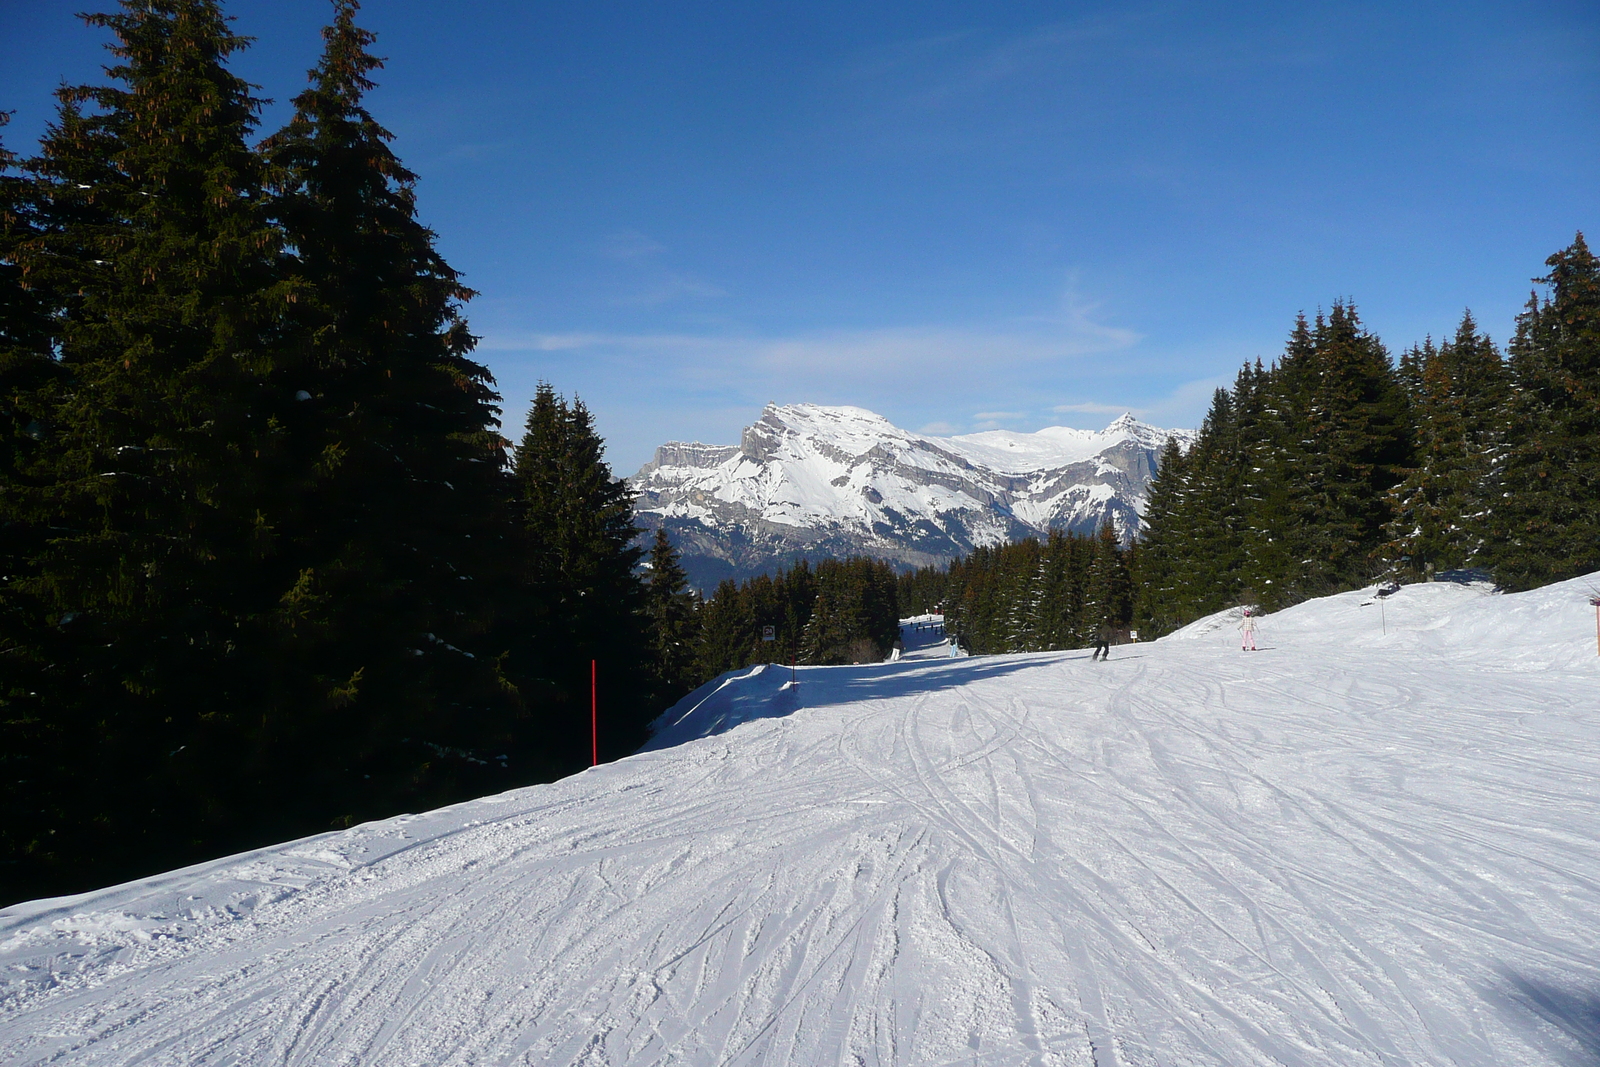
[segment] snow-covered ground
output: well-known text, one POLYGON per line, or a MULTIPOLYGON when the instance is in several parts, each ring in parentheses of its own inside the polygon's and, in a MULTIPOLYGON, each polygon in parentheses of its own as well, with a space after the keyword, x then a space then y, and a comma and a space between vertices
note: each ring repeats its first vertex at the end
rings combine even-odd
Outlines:
POLYGON ((1367 591, 1309 603, 1261 620, 1257 653, 1240 653, 1232 619, 1213 618, 1159 643, 1117 647, 1106 664, 1078 652, 843 667, 759 670, 695 695, 650 751, 560 782, 334 833, 86 895, 0 911, 0 1062, 8 1064, 596 1064, 1568 1065, 1600 1063, 1600 668, 1590 596, 1599 576, 1512 597, 1448 584, 1408 587, 1380 604, 1367 591))

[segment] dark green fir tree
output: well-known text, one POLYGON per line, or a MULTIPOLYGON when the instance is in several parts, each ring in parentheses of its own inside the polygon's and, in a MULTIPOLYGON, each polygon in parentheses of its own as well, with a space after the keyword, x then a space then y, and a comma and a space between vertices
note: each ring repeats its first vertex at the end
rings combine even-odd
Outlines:
POLYGON ((1411 459, 1408 403, 1386 352, 1378 339, 1363 328, 1353 305, 1337 301, 1327 316, 1318 315, 1312 333, 1311 361, 1296 372, 1313 371, 1314 381, 1297 383, 1300 442, 1294 451, 1300 463, 1295 482, 1301 487, 1288 537, 1300 558, 1301 573, 1284 577, 1306 595, 1319 595, 1369 580, 1383 569, 1378 555, 1390 515, 1389 490, 1399 482, 1411 459))
POLYGON ((1480 566, 1484 561, 1489 516, 1496 504, 1492 476, 1509 434, 1510 374, 1496 345, 1479 330, 1469 311, 1464 315, 1454 337, 1436 348, 1431 339, 1402 357, 1400 376, 1411 395, 1414 427, 1414 465, 1391 491, 1392 507, 1390 556, 1397 575, 1412 580, 1425 579, 1439 571, 1480 566))
POLYGON ((749 663, 759 645, 760 634, 751 602, 735 580, 723 579, 701 609, 696 649, 696 681, 703 683, 729 670, 737 669, 749 663))
POLYGON ((1135 578, 1137 590, 1134 623, 1141 632, 1159 636, 1172 631, 1190 621, 1186 579, 1187 553, 1178 525, 1184 513, 1183 502, 1188 490, 1184 451, 1174 438, 1168 438, 1162 448, 1151 484, 1142 524, 1140 562, 1135 578))
POLYGON ((518 706, 495 667, 497 650, 486 636, 513 564, 506 453, 492 377, 470 354, 474 343, 459 309, 472 295, 435 248, 435 235, 416 218, 415 178, 390 149, 391 136, 363 105, 381 61, 369 51, 374 36, 357 25, 355 0, 337 0, 319 61, 287 125, 262 145, 272 168, 270 211, 286 239, 279 267, 293 298, 277 360, 262 385, 273 449, 261 457, 271 476, 276 598, 272 633, 285 687, 272 750, 304 749, 320 754, 296 763, 319 807, 334 803, 353 819, 427 805, 548 774, 518 706))
POLYGON ((1114 527, 1108 519, 1093 540, 1092 554, 1089 559, 1080 637, 1082 643, 1092 643, 1100 626, 1106 625, 1119 630, 1129 627, 1132 617, 1134 591, 1125 556, 1114 527))
POLYGON ((277 280, 279 238, 266 213, 262 163, 248 145, 259 103, 225 62, 243 46, 213 1, 143 0, 87 21, 114 34, 111 85, 63 88, 57 117, 30 163, 33 230, 15 260, 35 291, 54 295, 52 341, 63 381, 39 421, 43 447, 22 490, 32 514, 48 516, 52 535, 11 580, 39 612, 59 668, 43 720, 48 731, 78 748, 70 777, 41 773, 24 808, 7 814, 30 844, 19 867, 38 893, 188 861, 230 833, 238 811, 230 770, 255 741, 259 692, 273 681, 260 655, 260 621, 275 600, 263 580, 274 543, 257 456, 273 447, 261 393, 274 365, 287 289, 277 280))
POLYGON ((1549 287, 1547 298, 1531 297, 1510 346, 1510 367, 1515 387, 1512 409, 1513 438, 1495 472, 1497 502, 1488 523, 1487 556, 1500 583, 1509 589, 1525 589, 1600 569, 1600 265, 1579 232, 1571 245, 1546 259, 1551 272, 1537 281, 1549 287))
POLYGON ((657 702, 664 705, 673 702, 697 685, 695 665, 698 639, 699 611, 698 597, 688 586, 687 576, 665 529, 657 528, 648 560, 648 584, 646 602, 653 662, 658 687, 657 702))
POLYGON ((899 633, 895 575, 886 563, 861 557, 845 560, 823 560, 817 565, 815 606, 802 640, 801 661, 815 664, 874 663, 887 657, 899 633))
MULTIPOLYGON (((59 631, 48 624, 50 601, 48 591, 26 581, 33 562, 47 544, 53 525, 44 504, 53 478, 48 440, 53 422, 49 411, 63 380, 60 365, 50 356, 52 296, 32 281, 18 259, 38 235, 31 184, 15 170, 16 157, 0 146, 0 805, 9 815, 0 821, 0 870, 37 871, 33 860, 53 851, 49 838, 62 821, 60 783, 71 774, 73 741, 53 718, 61 698, 53 689, 68 684, 68 671, 57 665, 59 631)), ((0 873, 0 903, 25 893, 0 873)), ((0 129, 10 117, 0 113, 0 129)))
POLYGON ((516 503, 521 529, 521 577, 516 608, 505 640, 513 650, 509 668, 526 698, 538 706, 542 731, 569 767, 586 766, 589 747, 589 675, 592 660, 601 679, 602 757, 631 753, 643 740, 651 712, 648 697, 652 682, 646 588, 635 572, 643 551, 637 547, 630 488, 611 473, 587 408, 580 401, 566 402, 547 384, 539 384, 514 464, 516 503))

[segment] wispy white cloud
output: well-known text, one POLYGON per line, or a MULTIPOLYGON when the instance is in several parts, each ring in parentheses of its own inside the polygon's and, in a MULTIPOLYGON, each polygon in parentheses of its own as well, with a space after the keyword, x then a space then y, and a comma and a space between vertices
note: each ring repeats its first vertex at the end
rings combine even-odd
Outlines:
POLYGON ((661 254, 667 250, 665 245, 637 230, 628 229, 613 232, 604 236, 598 244, 598 253, 607 258, 619 260, 636 260, 661 254))
POLYGON ((729 294, 723 287, 693 273, 669 268, 663 260, 670 251, 665 244, 638 230, 626 229, 606 234, 594 245, 594 251, 601 257, 615 262, 617 292, 609 301, 613 306, 638 308, 655 307, 683 300, 701 300, 725 297, 729 294))
POLYGON ((1081 317, 1046 329, 1043 322, 1028 330, 913 327, 824 332, 778 337, 684 333, 623 333, 580 331, 553 333, 494 332, 481 339, 480 348, 490 352, 562 352, 627 360, 642 355, 670 360, 681 375, 722 376, 733 370, 770 380, 827 378, 836 384, 933 377, 946 392, 953 381, 1001 375, 1132 347, 1141 338, 1135 331, 1101 326, 1081 317))
MULTIPOLYGON (((1071 285, 1047 314, 981 324, 900 326, 777 334, 727 328, 725 321, 674 330, 628 332, 603 330, 540 331, 488 330, 479 347, 515 409, 537 380, 559 380, 618 416, 614 432, 623 455, 644 457, 661 439, 645 440, 669 422, 680 425, 670 436, 737 438, 726 412, 746 407, 752 419, 766 400, 859 405, 940 436, 1004 427, 1029 430, 1052 419, 1051 402, 1082 403, 1082 395, 1114 396, 1138 363, 1131 352, 1143 338, 1140 332, 1111 324, 1099 304, 1079 298, 1071 285)), ((1128 397, 1144 402, 1142 382, 1128 397)))
POLYGON ((613 299, 614 305, 640 307, 655 306, 681 299, 712 299, 727 296, 727 291, 719 286, 700 278, 686 274, 668 272, 646 281, 636 290, 613 299))
POLYGON ((1140 417, 1145 409, 1131 408, 1126 405, 1106 404, 1095 402, 1083 402, 1079 403, 1055 405, 1051 410, 1056 413, 1120 414, 1128 412, 1140 417))
POLYGON ((912 97, 914 101, 929 105, 966 99, 989 91, 1002 83, 1036 80, 1039 76, 1070 66, 1075 54, 1091 44, 1102 45, 1117 32, 1116 22, 1101 17, 1093 17, 1073 24, 1061 23, 1042 27, 992 44, 955 63, 947 63, 934 82, 912 97))
POLYGON ((893 42, 859 54, 837 73, 842 83, 885 84, 901 88, 899 94, 890 98, 904 105, 922 106, 937 105, 985 93, 998 84, 1018 80, 1026 81, 1070 65, 1085 46, 1100 45, 1118 32, 1118 22, 1098 15, 1073 22, 1061 22, 1033 28, 1023 33, 998 39, 970 31, 927 36, 893 42))
POLYGON ((460 143, 449 146, 443 153, 443 158, 452 162, 483 163, 506 153, 517 146, 517 141, 509 139, 490 142, 460 143))
POLYGON ((1155 424, 1170 427, 1198 427, 1208 409, 1216 389, 1232 385, 1233 378, 1232 374, 1224 376, 1218 376, 1195 379, 1181 383, 1162 397, 1150 403, 1147 408, 1147 414, 1140 416, 1155 424))

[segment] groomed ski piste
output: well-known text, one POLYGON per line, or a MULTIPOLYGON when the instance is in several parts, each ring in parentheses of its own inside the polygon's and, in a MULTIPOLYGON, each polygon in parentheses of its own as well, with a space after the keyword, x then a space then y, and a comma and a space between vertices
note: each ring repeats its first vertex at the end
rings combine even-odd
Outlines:
POLYGON ((1117 646, 1104 664, 1083 651, 949 659, 919 627, 902 662, 858 667, 752 670, 718 680, 672 710, 650 750, 555 783, 323 835, 80 896, 0 910, 0 1063, 98 1065, 823 1065, 1571 1065, 1600 1063, 1600 656, 1596 655, 1593 576, 1521 595, 1445 583, 1408 586, 1380 602, 1368 588, 1262 617, 1255 652, 1242 654, 1234 615, 1214 616, 1156 643, 1117 646))

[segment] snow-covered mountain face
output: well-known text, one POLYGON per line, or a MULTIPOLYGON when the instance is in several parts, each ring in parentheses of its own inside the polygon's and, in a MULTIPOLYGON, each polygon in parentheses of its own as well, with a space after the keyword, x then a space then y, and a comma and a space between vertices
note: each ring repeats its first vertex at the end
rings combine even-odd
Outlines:
POLYGON ((669 528, 693 582, 706 587, 723 577, 745 577, 798 558, 867 554, 914 566, 946 562, 977 547, 1060 529, 1089 533, 1109 519, 1125 541, 1136 535, 1161 447, 1170 435, 1187 449, 1194 431, 1159 429, 1124 414, 1101 432, 1055 427, 1032 433, 995 431, 952 437, 914 434, 863 408, 771 404, 735 447, 677 442, 665 443, 630 482, 639 495, 636 510, 642 526, 669 528))

